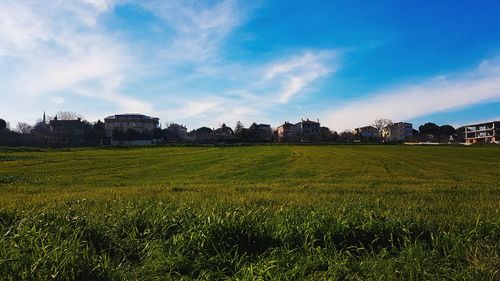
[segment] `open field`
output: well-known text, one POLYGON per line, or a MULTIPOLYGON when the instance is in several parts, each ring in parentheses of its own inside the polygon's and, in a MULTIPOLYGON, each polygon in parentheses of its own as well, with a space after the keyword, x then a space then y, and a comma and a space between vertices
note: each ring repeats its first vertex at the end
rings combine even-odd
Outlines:
POLYGON ((355 279, 414 279, 500 280, 500 147, 488 146, 471 147, 345 146, 250 146, 246 147, 161 147, 152 148, 47 150, 6 148, 0 149, 0 276, 8 280, 80 279, 87 280, 241 279, 355 279))

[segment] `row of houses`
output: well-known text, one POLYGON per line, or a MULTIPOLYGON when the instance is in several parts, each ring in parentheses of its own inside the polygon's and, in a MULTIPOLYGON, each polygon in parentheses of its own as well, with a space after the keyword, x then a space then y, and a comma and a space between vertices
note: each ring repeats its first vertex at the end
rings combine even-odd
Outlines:
MULTIPOLYGON (((500 121, 493 121, 489 122, 486 122, 462 126, 458 129, 463 135, 463 139, 467 144, 484 143, 500 143, 500 121)), ((385 137, 387 141, 394 142, 404 141, 410 139, 415 134, 411 123, 403 122, 399 122, 388 126, 383 133, 382 137, 378 129, 372 126, 368 126, 360 127, 355 129, 355 135, 369 139, 375 139, 385 137)))
POLYGON ((407 140, 413 137, 413 127, 411 123, 405 122, 398 122, 390 125, 383 129, 382 136, 380 130, 372 126, 367 126, 355 128, 355 135, 365 138, 370 139, 377 139, 382 137, 391 142, 398 142, 407 140))
MULTIPOLYGON (((125 131, 130 129, 135 130, 141 133, 154 130, 154 129, 159 127, 159 118, 152 117, 140 114, 120 114, 107 117, 103 120, 105 121, 106 135, 111 137, 114 131, 118 130, 125 131)), ((294 124, 287 122, 277 128, 277 134, 280 139, 296 137, 302 135, 312 135, 320 133, 320 125, 319 120, 316 122, 308 119, 306 120, 303 119, 299 122, 294 124)), ((172 124, 168 127, 178 132, 178 134, 185 135, 187 134, 187 128, 184 126, 176 124, 172 124)), ((257 129, 263 132, 272 133, 271 125, 267 124, 255 124, 256 128, 257 129)))
MULTIPOLYGON (((114 132, 118 130, 121 131, 134 130, 140 133, 150 132, 159 127, 159 118, 138 114, 120 114, 111 116, 105 118, 105 129, 107 137, 112 137, 114 132)), ((277 128, 277 135, 279 140, 292 139, 304 136, 318 135, 320 132, 320 125, 319 120, 316 122, 308 119, 306 120, 303 119, 299 122, 294 124, 287 122, 277 128)), ((264 136, 270 136, 274 133, 270 124, 252 124, 252 129, 259 132, 264 136)), ((185 126, 173 123, 168 126, 167 130, 172 131, 176 136, 187 137, 187 129, 185 126)), ((224 130, 225 124, 221 128, 214 130, 218 135, 224 136, 229 134, 228 130, 224 130)))
POLYGON ((296 138, 302 136, 310 136, 319 135, 321 126, 318 118, 317 122, 307 119, 305 120, 303 119, 299 122, 294 124, 287 121, 283 124, 276 128, 278 139, 291 139, 296 138))
MULTIPOLYGON (((132 114, 128 113, 109 116, 104 119, 104 128, 105 136, 115 142, 112 144, 119 144, 127 140, 127 135, 121 138, 117 137, 117 133, 134 132, 139 135, 145 135, 149 137, 142 139, 141 145, 150 143, 153 138, 151 133, 160 128, 159 118, 140 114, 132 114)), ((282 124, 273 131, 270 125, 266 124, 254 124, 251 126, 252 130, 257 131, 265 139, 269 136, 274 136, 277 141, 313 139, 326 131, 330 132, 328 128, 321 126, 319 119, 315 121, 307 119, 303 119, 299 122, 293 123, 287 121, 282 124)), ((407 122, 397 122, 383 128, 383 132, 372 126, 367 126, 355 128, 354 135, 359 138, 375 140, 382 138, 386 141, 393 142, 397 142, 409 140, 414 136, 414 132, 412 124, 407 122)), ((52 120, 47 123, 44 115, 43 121, 41 124, 51 131, 50 137, 55 141, 73 143, 78 143, 78 140, 83 138, 84 132, 87 124, 79 118, 75 120, 58 120, 57 116, 52 120)), ((489 122, 467 125, 462 127, 465 143, 500 143, 500 121, 489 122)), ((188 130, 186 126, 174 123, 168 125, 166 129, 170 136, 180 139, 188 139, 188 130)), ((232 129, 224 125, 222 127, 212 131, 217 135, 222 137, 233 134, 232 129)))

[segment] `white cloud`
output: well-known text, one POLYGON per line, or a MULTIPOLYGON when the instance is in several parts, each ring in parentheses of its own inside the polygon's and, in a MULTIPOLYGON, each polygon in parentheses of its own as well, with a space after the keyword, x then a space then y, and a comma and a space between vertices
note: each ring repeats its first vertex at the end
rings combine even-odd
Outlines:
POLYGON ((253 65, 243 65, 221 66, 226 74, 231 76, 231 79, 235 79, 240 88, 227 90, 222 93, 215 93, 208 91, 201 93, 191 92, 178 93, 178 97, 186 97, 182 99, 169 99, 168 103, 176 104, 173 110, 166 110, 159 113, 168 120, 184 120, 189 119, 194 123, 215 126, 220 123, 233 124, 239 121, 250 124, 252 122, 265 122, 270 111, 282 107, 284 103, 290 102, 293 97, 306 90, 316 80, 336 70, 337 66, 333 61, 335 52, 319 51, 302 51, 297 55, 292 55, 285 59, 280 59, 268 63, 253 65), (245 74, 239 77, 238 73, 245 74))
POLYGON ((338 130, 349 129, 360 126, 370 124, 377 118, 389 118, 395 121, 404 121, 443 111, 455 110, 476 104, 500 100, 500 64, 493 61, 481 63, 479 68, 473 71, 459 75, 453 75, 448 78, 442 76, 438 79, 431 79, 415 85, 402 85, 393 89, 372 94, 362 98, 345 103, 325 115, 328 125, 338 130))
POLYGON ((65 101, 65 99, 61 97, 60 97, 55 96, 51 97, 51 100, 56 104, 63 104, 65 101))
POLYGON ((226 38, 245 21, 251 5, 244 2, 229 0, 214 2, 191 2, 155 0, 136 1, 118 0, 83 0, 67 1, 5 0, 0 3, 0 63, 9 67, 9 71, 0 69, 0 78, 3 83, 0 93, 5 102, 0 105, 0 111, 9 115, 11 119, 28 121, 39 116, 39 111, 63 105, 69 110, 83 109, 82 114, 88 117, 121 112, 142 112, 173 120, 181 119, 209 125, 222 122, 233 123, 239 120, 247 122, 260 120, 265 123, 267 111, 283 106, 299 95, 310 91, 314 82, 335 71, 337 66, 332 61, 336 54, 329 51, 307 51, 297 50, 292 56, 270 59, 270 63, 242 63, 229 60, 222 51, 226 38), (145 9, 163 21, 153 23, 162 27, 155 29, 155 40, 164 39, 164 44, 151 45, 127 40, 106 27, 103 23, 103 17, 110 15, 115 7, 125 2, 145 9), (199 81, 212 85, 219 83, 228 85, 213 91, 192 89, 192 85, 199 81), (149 79, 148 75, 154 76, 153 91, 143 90, 141 86, 151 86, 140 79, 149 79), (163 87, 163 81, 173 81, 175 90, 163 87), (96 106, 80 106, 79 101, 94 101, 96 106), (164 97, 169 97, 173 102, 157 102, 164 97), (22 104, 25 112, 12 109, 22 104), (135 87, 128 86, 136 82, 135 87))
POLYGON ((288 103, 291 98, 305 89, 307 85, 319 78, 327 75, 336 70, 336 66, 331 65, 330 61, 334 56, 334 52, 319 52, 315 53, 311 52, 305 52, 304 54, 290 58, 285 61, 274 63, 268 66, 265 72, 265 80, 278 80, 282 88, 279 93, 278 101, 283 104, 288 103))
POLYGON ((231 0, 221 1, 213 5, 203 1, 197 2, 152 0, 142 2, 143 7, 147 9, 161 18, 170 26, 172 27, 175 33, 171 41, 161 54, 165 58, 177 63, 189 61, 205 61, 217 58, 219 47, 230 32, 242 22, 243 19, 240 11, 244 8, 236 2, 231 0))
POLYGON ((104 12, 109 10, 113 8, 119 1, 115 0, 85 0, 83 1, 93 6, 99 10, 99 11, 104 12))
MULTIPOLYGON (((40 103, 46 108, 55 107, 64 103, 69 105, 76 95, 88 96, 108 102, 111 107, 128 111, 144 111, 152 112, 152 104, 120 93, 120 89, 125 81, 124 76, 129 74, 135 64, 127 43, 121 42, 97 24, 101 14, 113 8, 120 1, 82 1, 66 1, 58 0, 46 2, 38 1, 13 1, 5 0, 0 3, 0 62, 11 69, 2 76, 6 82, 0 91, 4 101, 0 111, 11 113, 13 119, 22 120, 33 117, 25 113, 39 110, 40 103), (9 107, 22 105, 25 111, 11 111, 9 107)), ((88 108, 88 112, 91 116, 93 108, 88 108)))

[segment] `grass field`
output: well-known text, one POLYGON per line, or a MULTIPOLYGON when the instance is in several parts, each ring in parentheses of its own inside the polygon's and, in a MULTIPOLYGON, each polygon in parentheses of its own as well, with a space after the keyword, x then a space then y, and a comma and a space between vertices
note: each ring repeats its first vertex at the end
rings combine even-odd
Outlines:
POLYGON ((338 279, 369 280, 405 279, 500 280, 500 147, 488 146, 471 147, 345 146, 250 146, 246 147, 167 147, 115 149, 77 149, 57 150, 0 148, 0 280, 68 280, 163 280, 167 279, 310 280, 338 279))

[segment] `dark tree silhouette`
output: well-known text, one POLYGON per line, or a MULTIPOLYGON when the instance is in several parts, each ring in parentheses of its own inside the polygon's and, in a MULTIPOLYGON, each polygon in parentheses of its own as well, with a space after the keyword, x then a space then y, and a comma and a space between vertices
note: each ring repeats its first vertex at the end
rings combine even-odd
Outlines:
POLYGON ((454 140, 456 137, 456 130, 453 126, 449 125, 441 125, 439 129, 440 141, 445 142, 449 142, 450 140, 454 140))
POLYGON ((434 123, 429 122, 422 125, 419 128, 420 136, 424 137, 426 141, 427 140, 435 140, 435 138, 439 135, 440 131, 440 127, 434 123))
POLYGON ((244 127, 241 121, 237 121, 234 131, 235 134, 239 135, 244 127))
POLYGON ((5 120, 0 118, 0 130, 3 129, 5 129, 7 126, 7 124, 5 120))
POLYGON ((197 129, 196 129, 194 133, 195 133, 196 139, 199 142, 207 142, 212 140, 213 134, 213 130, 207 127, 202 127, 197 129))

